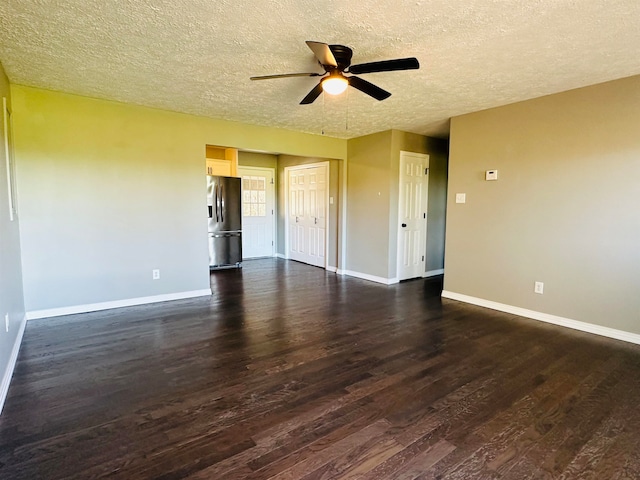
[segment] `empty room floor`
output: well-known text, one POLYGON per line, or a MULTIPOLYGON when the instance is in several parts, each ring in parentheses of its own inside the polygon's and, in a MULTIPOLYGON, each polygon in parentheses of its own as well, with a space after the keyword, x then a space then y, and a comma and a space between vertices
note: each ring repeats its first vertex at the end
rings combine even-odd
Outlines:
POLYGON ((441 298, 442 278, 421 279, 388 286, 336 275, 314 267, 279 259, 246 261, 243 268, 212 273, 212 296, 28 322, 14 377, 0 422, 0 477, 4 479, 309 479, 640 479, 640 347, 441 298))

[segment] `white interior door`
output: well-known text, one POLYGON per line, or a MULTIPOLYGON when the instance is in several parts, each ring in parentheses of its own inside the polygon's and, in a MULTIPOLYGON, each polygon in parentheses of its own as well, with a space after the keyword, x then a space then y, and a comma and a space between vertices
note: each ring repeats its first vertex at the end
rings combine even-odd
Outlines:
POLYGON ((288 210, 287 214, 288 232, 288 258, 321 267, 325 267, 326 255, 326 244, 328 197, 327 183, 328 179, 328 167, 324 164, 304 167, 295 167, 287 168, 288 210))
POLYGON ((327 171, 326 166, 321 166, 308 169, 308 189, 309 207, 308 230, 309 258, 307 263, 317 266, 325 267, 326 212, 327 184, 327 171))
POLYGON ((303 170, 290 170, 288 174, 288 230, 289 234, 288 243, 288 257, 294 260, 305 262, 307 261, 306 239, 305 236, 306 232, 305 227, 305 191, 307 183, 307 173, 303 170))
POLYGON ((397 261, 397 272, 398 280, 404 280, 412 278, 421 277, 425 271, 428 188, 428 177, 429 159, 428 155, 406 152, 401 152, 400 161, 399 200, 398 224, 397 261))
POLYGON ((275 251, 275 173, 274 169, 252 167, 238 167, 238 173, 242 180, 242 246, 244 259, 273 256, 275 251))

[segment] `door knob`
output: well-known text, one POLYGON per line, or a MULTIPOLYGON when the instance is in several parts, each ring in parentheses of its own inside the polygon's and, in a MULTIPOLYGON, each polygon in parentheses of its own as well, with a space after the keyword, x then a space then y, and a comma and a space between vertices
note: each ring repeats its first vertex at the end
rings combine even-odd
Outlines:
POLYGON ((407 224, 406 223, 402 223, 401 225, 403 228, 407 227, 407 224))

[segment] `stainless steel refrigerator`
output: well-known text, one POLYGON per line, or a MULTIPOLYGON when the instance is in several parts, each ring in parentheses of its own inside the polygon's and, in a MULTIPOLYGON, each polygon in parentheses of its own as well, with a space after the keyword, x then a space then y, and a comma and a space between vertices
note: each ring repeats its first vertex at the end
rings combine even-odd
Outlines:
POLYGON ((241 194, 241 179, 233 177, 213 176, 207 176, 208 224, 209 258, 210 269, 234 267, 241 267, 242 257, 241 194))

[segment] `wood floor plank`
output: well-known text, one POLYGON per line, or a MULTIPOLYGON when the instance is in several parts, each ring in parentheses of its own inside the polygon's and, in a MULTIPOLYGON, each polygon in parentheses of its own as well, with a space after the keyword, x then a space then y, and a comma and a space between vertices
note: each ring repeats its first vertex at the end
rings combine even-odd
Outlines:
POLYGON ((441 298, 442 276, 387 286, 333 274, 314 267, 278 259, 247 261, 242 268, 211 273, 212 296, 34 321, 29 321, 0 424, 0 476, 1 480, 116 479, 222 479, 227 480, 310 479, 500 479, 551 478, 597 480, 612 478, 640 478, 640 410, 640 347, 441 298))

